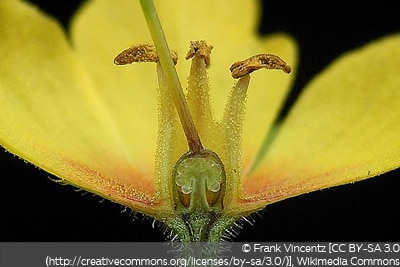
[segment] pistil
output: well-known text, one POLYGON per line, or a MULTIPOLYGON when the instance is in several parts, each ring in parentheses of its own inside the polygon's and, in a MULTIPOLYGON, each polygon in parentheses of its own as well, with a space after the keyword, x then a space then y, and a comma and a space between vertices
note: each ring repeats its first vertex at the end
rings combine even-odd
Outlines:
POLYGON ((197 153, 203 149, 203 146, 186 101, 184 95, 182 87, 172 59, 170 55, 170 51, 155 8, 153 1, 149 0, 139 0, 154 43, 160 63, 167 81, 169 90, 171 94, 183 128, 189 147, 189 151, 197 153))

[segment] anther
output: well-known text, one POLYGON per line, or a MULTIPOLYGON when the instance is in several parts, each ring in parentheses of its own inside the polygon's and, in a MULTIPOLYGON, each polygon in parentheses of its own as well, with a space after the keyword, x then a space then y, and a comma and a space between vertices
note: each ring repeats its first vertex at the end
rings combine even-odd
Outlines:
POLYGON ((201 40, 202 41, 191 41, 190 44, 189 50, 186 55, 185 58, 187 60, 194 57, 196 55, 200 56, 205 61, 206 67, 207 69, 210 65, 210 57, 211 51, 213 48, 214 47, 210 45, 207 45, 205 41, 201 40))
POLYGON ((276 55, 268 54, 260 54, 251 57, 243 61, 239 61, 233 64, 230 68, 231 74, 233 78, 239 78, 251 73, 256 70, 263 68, 270 69, 276 69, 281 70, 288 74, 291 72, 290 66, 284 61, 276 55))
MULTIPOLYGON (((126 49, 117 55, 114 60, 114 64, 119 65, 124 65, 133 63, 138 62, 158 62, 159 60, 155 47, 152 45, 144 44, 140 44, 142 45, 135 45, 127 49, 126 49)), ((177 53, 171 50, 170 53, 171 53, 171 57, 173 60, 174 64, 176 64, 178 59, 177 53)))

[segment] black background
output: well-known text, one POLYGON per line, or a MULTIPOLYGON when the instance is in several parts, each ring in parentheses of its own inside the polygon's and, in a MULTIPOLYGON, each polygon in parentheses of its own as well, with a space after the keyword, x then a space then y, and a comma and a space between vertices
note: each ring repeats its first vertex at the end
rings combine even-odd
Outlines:
MULTIPOLYGON (((0 241, 163 241, 164 237, 160 231, 152 228, 151 220, 125 212, 121 206, 95 196, 76 191, 71 187, 58 185, 49 179, 47 174, 9 154, 1 151, 0 160, 1 191, 0 196, 0 241)), ((307 194, 270 205, 263 211, 254 216, 256 222, 253 227, 246 224, 238 237, 233 240, 240 241, 400 241, 400 220, 398 215, 400 208, 400 171, 396 170, 376 178, 352 184, 307 194)), ((288 1, 273 0, 275 1, 263 1, 263 16, 258 31, 263 34, 276 31, 285 31, 293 35, 300 44, 300 64, 294 92, 289 99, 291 103, 301 89, 311 78, 336 57, 344 52, 384 35, 400 31, 400 7, 397 1, 324 1, 317 0, 301 1, 296 0, 288 1)), ((76 0, 31 0, 48 13, 58 18, 66 28, 71 15, 81 2, 76 0)))

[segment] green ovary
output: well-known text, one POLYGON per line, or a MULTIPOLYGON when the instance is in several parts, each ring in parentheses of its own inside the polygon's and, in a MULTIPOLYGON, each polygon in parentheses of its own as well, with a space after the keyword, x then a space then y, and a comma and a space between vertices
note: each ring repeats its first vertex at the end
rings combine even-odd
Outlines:
POLYGON ((207 190, 215 193, 219 191, 221 187, 222 179, 223 181, 222 172, 222 168, 219 163, 215 162, 213 159, 205 158, 187 158, 180 163, 177 169, 177 174, 175 182, 178 186, 181 192, 185 194, 190 194, 193 190, 195 179, 204 179, 206 183, 207 190))

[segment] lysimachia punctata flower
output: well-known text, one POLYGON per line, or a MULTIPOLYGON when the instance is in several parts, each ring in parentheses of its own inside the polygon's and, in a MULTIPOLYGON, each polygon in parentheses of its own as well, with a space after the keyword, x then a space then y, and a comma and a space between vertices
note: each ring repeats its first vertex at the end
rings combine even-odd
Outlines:
POLYGON ((65 182, 94 193, 161 221, 182 241, 218 241, 235 221, 276 201, 319 189, 372 177, 400 167, 400 106, 400 78, 398 74, 400 67, 400 37, 396 35, 385 37, 341 57, 310 83, 283 123, 274 125, 274 120, 295 76, 297 52, 294 39, 282 34, 271 35, 263 39, 251 34, 256 22, 256 6, 254 2, 184 1, 158 1, 156 5, 172 52, 160 53, 159 41, 151 35, 138 1, 104 0, 89 1, 75 16, 69 40, 58 24, 37 9, 17 0, 5 0, 0 2, 0 51, 2 60, 0 74, 0 143, 9 151, 52 174, 65 182), (173 73, 162 60, 172 62, 171 57, 178 57, 176 68, 184 90, 172 86, 173 73), (225 10, 218 16, 208 16, 210 10, 225 10), (194 20, 195 13, 200 13, 208 19, 194 20), (283 70, 272 70, 251 72, 259 67, 283 70), (116 66, 113 59, 118 64, 132 63, 134 65, 116 66), (229 74, 231 65, 234 79, 229 74), (138 64, 139 60, 152 62, 138 64))

